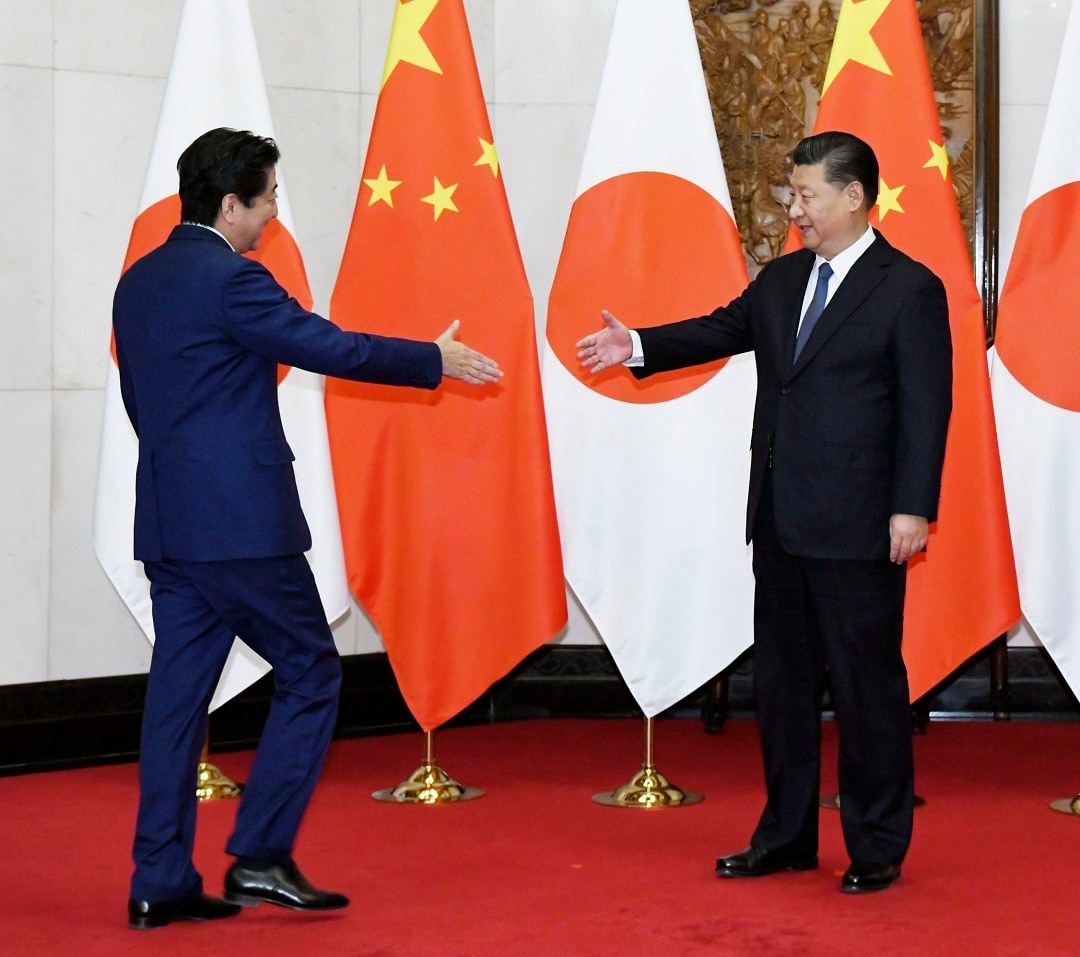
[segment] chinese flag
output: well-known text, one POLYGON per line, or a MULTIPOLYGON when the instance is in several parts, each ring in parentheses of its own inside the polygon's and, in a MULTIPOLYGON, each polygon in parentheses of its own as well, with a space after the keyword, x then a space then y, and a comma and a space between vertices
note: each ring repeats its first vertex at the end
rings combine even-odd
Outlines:
POLYGON ((332 381, 327 384, 326 407, 349 584, 379 630, 405 700, 422 728, 428 731, 449 719, 566 624, 567 611, 539 375, 532 301, 511 220, 461 0, 412 0, 397 5, 374 125, 347 243, 331 302, 331 318, 344 328, 432 341, 458 318, 463 340, 499 362, 506 375, 499 384, 476 388, 446 379, 435 392, 332 381))
POLYGON ((1020 609, 991 399, 981 304, 963 234, 914 0, 844 0, 840 11, 814 131, 845 130, 870 143, 880 163, 879 197, 870 222, 894 245, 933 270, 944 281, 948 296, 954 355, 953 407, 943 474, 938 521, 932 526, 927 551, 909 562, 903 646, 912 701, 924 695, 970 657, 1018 621, 1020 609))
MULTIPOLYGON (((273 125, 247 0, 185 0, 138 213, 132 228, 123 269, 165 241, 180 217, 176 163, 181 153, 199 134, 224 125, 274 137, 273 125)), ((322 378, 302 370, 282 368, 279 374, 278 404, 285 432, 296 457, 294 470, 303 508, 312 533, 313 545, 308 556, 329 621, 344 615, 349 605, 322 401, 322 378)), ((100 564, 151 642, 154 637, 148 582, 140 562, 133 560, 133 529, 138 442, 121 403, 118 371, 113 357, 108 369, 94 516, 94 545, 100 564)), ((255 257, 304 308, 311 309, 312 298, 300 253, 293 237, 293 225, 284 175, 278 169, 278 218, 267 225, 255 257)), ((240 642, 235 643, 210 708, 217 708, 269 670, 269 664, 240 642)))

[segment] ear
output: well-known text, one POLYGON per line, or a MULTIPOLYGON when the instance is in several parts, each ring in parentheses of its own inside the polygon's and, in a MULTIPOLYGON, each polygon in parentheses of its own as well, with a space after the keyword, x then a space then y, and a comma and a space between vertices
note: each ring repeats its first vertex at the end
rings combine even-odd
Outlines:
POLYGON ((850 207, 852 211, 859 209, 863 206, 865 195, 863 187, 861 183, 857 181, 853 181, 846 186, 844 191, 850 207))
POLYGON ((222 196, 219 213, 221 218, 227 223, 232 224, 234 220, 236 207, 240 202, 238 195, 233 193, 222 196))

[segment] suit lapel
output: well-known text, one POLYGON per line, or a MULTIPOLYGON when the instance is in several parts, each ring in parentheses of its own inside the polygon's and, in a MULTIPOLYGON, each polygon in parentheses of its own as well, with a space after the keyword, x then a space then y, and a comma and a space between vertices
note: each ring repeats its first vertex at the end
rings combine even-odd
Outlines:
MULTIPOLYGON (((856 261, 822 313, 792 369, 793 377, 811 361, 824 344, 863 303, 872 292, 885 278, 885 269, 892 261, 892 248, 876 229, 876 240, 856 261)), ((786 354, 790 357, 794 352, 794 334, 792 334, 791 347, 786 354)), ((805 281, 801 290, 805 292, 805 281)))

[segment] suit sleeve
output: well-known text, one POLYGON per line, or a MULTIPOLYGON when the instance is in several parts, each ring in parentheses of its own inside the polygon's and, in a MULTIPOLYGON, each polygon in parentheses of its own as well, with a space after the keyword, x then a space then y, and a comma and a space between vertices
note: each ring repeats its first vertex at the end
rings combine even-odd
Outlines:
POLYGON ((639 379, 653 374, 702 364, 753 350, 754 346, 751 324, 751 309, 758 284, 756 279, 741 295, 727 305, 718 308, 706 315, 657 326, 636 329, 641 340, 644 365, 631 368, 631 372, 639 379))
MULTIPOLYGON (((138 412, 135 391, 125 353, 119 338, 113 331, 113 347, 117 364, 121 398, 127 415, 137 437, 139 433, 138 412)), ((115 322, 116 301, 114 296, 114 320, 115 322)))
POLYGON ((936 519, 952 398, 952 347, 947 298, 944 286, 936 276, 929 274, 914 290, 911 308, 902 313, 897 323, 894 354, 897 380, 897 415, 893 513, 920 515, 932 521, 936 519))
POLYGON ((119 344, 116 344, 116 350, 121 396, 129 420, 137 437, 139 433, 138 413, 134 387, 119 344))
POLYGON ((407 385, 433 389, 442 381, 442 354, 435 343, 345 331, 327 319, 303 309, 273 278, 261 264, 246 260, 225 284, 223 310, 231 334, 245 347, 279 363, 326 375, 378 384, 407 385))

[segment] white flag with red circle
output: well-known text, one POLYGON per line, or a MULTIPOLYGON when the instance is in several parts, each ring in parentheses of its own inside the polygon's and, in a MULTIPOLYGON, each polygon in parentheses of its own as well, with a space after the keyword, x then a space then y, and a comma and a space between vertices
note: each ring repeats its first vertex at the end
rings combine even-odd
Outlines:
MULTIPOLYGON (((245 129, 273 138, 273 125, 247 0, 185 0, 149 166, 123 269, 163 242, 180 219, 176 165, 179 155, 199 135, 218 126, 245 129)), ((321 377, 296 369, 284 370, 277 397, 286 434, 296 456, 295 471, 302 504, 314 543, 308 555, 329 621, 341 616, 349 604, 326 430, 321 377)), ((115 356, 108 366, 93 529, 94 547, 102 567, 151 642, 154 636, 148 583, 141 563, 133 559, 133 527, 138 443, 121 401, 115 356)), ((278 218, 269 224, 253 257, 259 260, 305 308, 311 308, 312 298, 296 241, 284 177, 278 169, 278 218)), ((223 704, 269 670, 269 665, 240 641, 236 641, 210 708, 223 704)))
POLYGON ((1075 97, 1080 84, 1080 10, 1074 5, 1070 13, 1027 201, 1000 298, 991 379, 1004 483, 1023 614, 1074 693, 1080 696, 1080 512, 1076 505, 1080 476, 1080 173, 1080 108, 1075 97))
POLYGON ((598 328, 605 308, 630 327, 650 326, 709 312, 744 290, 747 276, 710 109, 690 11, 684 0, 619 0, 581 175, 549 301, 546 350, 542 374, 558 514, 567 580, 614 657, 621 674, 647 717, 681 700, 733 661, 752 641, 753 578, 744 529, 755 374, 752 357, 744 356, 638 380, 621 367, 594 376, 579 368, 573 343, 598 328))

